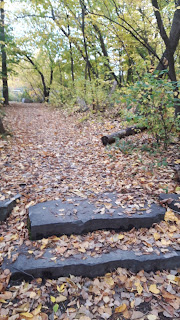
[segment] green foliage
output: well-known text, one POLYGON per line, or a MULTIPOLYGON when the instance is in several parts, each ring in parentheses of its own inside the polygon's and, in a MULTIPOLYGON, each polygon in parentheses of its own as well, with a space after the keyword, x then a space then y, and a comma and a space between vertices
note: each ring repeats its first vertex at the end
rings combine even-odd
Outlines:
POLYGON ((58 303, 57 305, 56 303, 53 307, 54 314, 55 313, 58 311, 59 307, 58 303))
POLYGON ((133 151, 137 148, 136 144, 135 144, 128 140, 129 141, 124 140, 116 139, 115 146, 115 148, 120 150, 122 153, 127 154, 132 154, 133 151))
MULTIPOLYGON (((128 115, 126 121, 135 121, 146 126, 148 130, 156 139, 157 143, 163 142, 165 149, 166 149, 168 144, 171 140, 172 136, 176 134, 178 129, 178 118, 175 122, 174 113, 174 104, 179 102, 179 97, 174 97, 175 84, 164 77, 160 78, 158 73, 153 74, 145 74, 142 80, 136 82, 133 86, 127 87, 122 100, 126 102, 128 110, 133 110, 133 112, 128 115)), ((177 85, 180 86, 180 83, 177 85)))

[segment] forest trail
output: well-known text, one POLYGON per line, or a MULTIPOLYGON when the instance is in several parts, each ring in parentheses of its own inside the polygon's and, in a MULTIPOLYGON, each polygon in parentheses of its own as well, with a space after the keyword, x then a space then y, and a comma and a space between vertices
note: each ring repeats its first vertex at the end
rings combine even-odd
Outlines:
MULTIPOLYGON (((176 154, 172 146, 169 151, 159 155, 157 154, 151 155, 147 152, 141 152, 132 150, 125 145, 125 151, 124 153, 119 150, 108 150, 102 146, 100 139, 103 134, 107 134, 118 130, 121 126, 118 121, 106 120, 97 121, 92 119, 83 122, 80 115, 69 115, 60 109, 50 108, 42 104, 30 104, 14 103, 6 109, 6 117, 4 122, 9 129, 12 135, 8 140, 2 153, 4 166, 2 172, 1 186, 4 193, 11 191, 23 193, 30 201, 44 201, 62 196, 66 193, 72 192, 78 190, 87 195, 90 193, 99 193, 107 191, 115 191, 121 194, 122 201, 131 201, 140 197, 148 198, 155 197, 165 190, 168 185, 168 193, 173 192, 177 184, 173 179, 173 170, 170 166, 176 154), (160 165, 166 157, 167 166, 160 165)), ((151 140, 144 132, 135 137, 128 138, 125 140, 130 141, 140 148, 143 143, 150 144, 151 140)))
POLYGON ((101 179, 100 185, 103 185, 102 171, 97 167, 101 167, 100 158, 103 164, 103 159, 106 154, 100 143, 100 135, 103 127, 97 128, 89 125, 79 124, 76 117, 64 115, 61 110, 54 109, 50 109, 41 104, 13 104, 6 109, 6 123, 13 135, 9 145, 8 143, 6 150, 9 155, 8 163, 10 164, 5 171, 5 179, 10 182, 5 185, 8 189, 12 186, 20 191, 19 185, 23 185, 23 190, 28 193, 28 197, 42 201, 42 197, 49 198, 59 195, 59 197, 70 189, 77 189, 82 188, 83 192, 87 190, 90 185, 98 191, 99 187, 98 183, 101 179))

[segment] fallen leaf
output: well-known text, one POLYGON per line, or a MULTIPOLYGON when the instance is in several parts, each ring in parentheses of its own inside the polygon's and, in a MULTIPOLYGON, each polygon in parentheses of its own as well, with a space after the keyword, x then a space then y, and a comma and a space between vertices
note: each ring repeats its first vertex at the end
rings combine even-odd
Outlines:
POLYGON ((168 299, 172 299, 172 300, 178 297, 175 296, 175 295, 168 292, 164 290, 163 289, 162 294, 163 298, 168 299))
POLYGON ((41 312, 42 304, 39 304, 37 308, 32 311, 32 313, 35 317, 36 316, 41 312))
POLYGON ((139 319, 143 319, 144 315, 142 312, 138 311, 133 311, 131 318, 131 320, 139 319))
POLYGON ((167 221, 174 222, 178 222, 178 218, 177 218, 172 210, 167 210, 165 214, 164 220, 167 221))
POLYGON ((127 306, 124 302, 123 304, 116 308, 115 309, 115 313, 120 313, 126 310, 127 306))
POLYGON ((138 293, 140 296, 143 291, 143 288, 139 282, 135 282, 135 285, 138 293))
POLYGON ((56 302, 56 298, 52 296, 50 296, 51 302, 55 303, 56 302))
POLYGON ((156 241, 160 239, 161 235, 160 237, 160 234, 155 232, 153 235, 155 240, 156 240, 156 241))
POLYGON ((58 303, 63 302, 67 300, 67 297, 66 297, 62 295, 58 295, 60 296, 56 297, 55 301, 58 303))
POLYGON ((155 315, 151 314, 150 314, 148 316, 147 314, 147 319, 150 320, 155 320, 159 318, 155 315))
POLYGON ((24 313, 20 313, 20 316, 24 318, 24 317, 29 319, 32 318, 33 318, 33 314, 29 313, 30 312, 26 312, 24 313))
POLYGON ((150 284, 149 291, 155 294, 159 294, 160 292, 160 291, 156 286, 156 284, 152 284, 151 286, 150 284))
POLYGON ((64 292, 65 288, 65 284, 63 284, 59 287, 57 284, 57 291, 60 292, 64 292))

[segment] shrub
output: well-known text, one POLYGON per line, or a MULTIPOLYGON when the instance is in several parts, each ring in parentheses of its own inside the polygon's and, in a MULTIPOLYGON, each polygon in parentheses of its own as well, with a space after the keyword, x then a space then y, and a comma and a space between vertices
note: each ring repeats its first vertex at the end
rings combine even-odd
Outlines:
MULTIPOLYGON (((134 118, 134 120, 146 126, 148 130, 156 139, 157 143, 163 142, 165 149, 167 149, 167 146, 170 141, 172 136, 176 134, 178 130, 178 123, 179 119, 175 120, 174 111, 174 105, 180 99, 177 97, 175 97, 174 93, 175 83, 164 78, 159 78, 156 73, 154 74, 146 74, 142 80, 137 82, 132 86, 127 88, 123 98, 123 102, 125 100, 127 105, 127 109, 130 110, 135 107, 135 115, 131 114, 131 119, 134 118)), ((180 83, 177 84, 180 86, 180 83)))

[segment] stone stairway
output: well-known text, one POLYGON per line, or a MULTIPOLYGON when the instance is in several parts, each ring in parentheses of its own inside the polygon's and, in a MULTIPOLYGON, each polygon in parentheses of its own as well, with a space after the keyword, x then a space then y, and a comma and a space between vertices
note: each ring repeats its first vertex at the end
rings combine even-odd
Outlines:
MULTIPOLYGON (((82 234, 97 230, 106 229, 108 230, 113 229, 118 231, 123 230, 125 231, 134 228, 150 228, 152 224, 163 220, 166 209, 154 203, 150 204, 147 202, 145 206, 127 207, 125 208, 120 206, 115 194, 108 193, 100 196, 99 200, 90 201, 80 197, 74 197, 70 198, 65 201, 59 200, 50 201, 38 204, 29 208, 29 218, 31 239, 36 240, 52 236, 56 236, 76 234, 82 234)), ((29 248, 24 245, 16 249, 19 255, 16 261, 12 263, 11 260, 6 260, 3 265, 3 269, 7 268, 11 270, 13 279, 25 277, 55 278, 72 274, 77 276, 96 277, 112 271, 116 268, 121 267, 137 272, 142 269, 148 272, 157 270, 168 269, 173 269, 180 266, 180 251, 169 248, 163 252, 158 252, 155 250, 149 254, 144 253, 140 254, 132 250, 128 251, 118 249, 97 255, 93 256, 83 253, 73 255, 73 257, 56 256, 51 248, 45 246, 43 256, 37 257, 29 248)))

